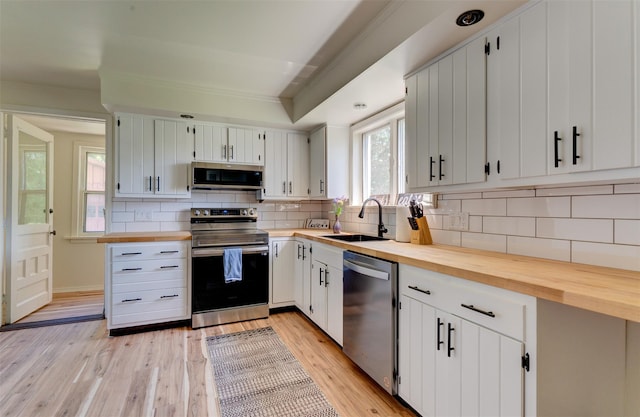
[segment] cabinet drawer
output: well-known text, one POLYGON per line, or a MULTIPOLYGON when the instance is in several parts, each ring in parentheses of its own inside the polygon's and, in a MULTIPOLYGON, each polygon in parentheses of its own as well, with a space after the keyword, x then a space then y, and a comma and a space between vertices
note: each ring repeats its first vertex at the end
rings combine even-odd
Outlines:
POLYGON ((328 266, 332 266, 338 269, 342 269, 343 261, 343 250, 328 245, 315 242, 312 245, 312 258, 321 262, 328 266))
POLYGON ((187 260, 183 258, 178 258, 174 259, 142 260, 134 260, 123 262, 114 262, 112 265, 112 273, 114 281, 118 275, 134 275, 140 273, 144 273, 153 272, 157 274, 168 273, 172 271, 186 271, 187 267, 187 260))
POLYGON ((519 340, 524 340, 524 327, 526 302, 518 300, 518 297, 506 297, 502 289, 488 287, 482 289, 474 288, 466 284, 453 284, 452 289, 455 294, 452 304, 448 309, 450 313, 495 331, 519 340))
POLYGON ((187 287, 187 277, 185 271, 169 271, 163 273, 147 272, 143 273, 121 274, 115 274, 112 279, 111 290, 113 294, 136 291, 143 291, 155 289, 161 289, 187 287))
POLYGON ((448 301, 450 304, 451 290, 447 282, 451 278, 446 275, 431 271, 401 264, 399 266, 399 293, 435 307, 446 310, 448 301))
POLYGON ((186 288, 169 288, 165 289, 142 291, 138 291, 116 294, 112 297, 111 324, 115 326, 125 324, 160 321, 174 319, 182 319, 187 317, 186 288))
POLYGON ((158 259, 183 258, 187 258, 187 247, 186 243, 170 242, 165 243, 148 243, 126 244, 121 244, 113 245, 111 252, 111 260, 114 262, 143 259, 158 259))

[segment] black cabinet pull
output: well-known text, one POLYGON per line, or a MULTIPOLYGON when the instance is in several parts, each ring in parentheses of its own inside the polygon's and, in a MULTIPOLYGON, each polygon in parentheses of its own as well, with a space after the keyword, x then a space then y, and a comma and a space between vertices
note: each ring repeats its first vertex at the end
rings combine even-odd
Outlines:
POLYGON ((500 160, 498 160, 496 166, 496 171, 499 175, 500 173, 500 160))
POLYGON ((439 180, 442 180, 442 177, 443 179, 445 175, 443 173, 442 167, 444 160, 445 159, 441 156, 443 155, 439 155, 439 180))
POLYGON ((304 245, 302 245, 302 260, 306 260, 306 253, 305 255, 306 250, 306 246, 304 245))
POLYGON ((577 137, 581 135, 577 132, 577 126, 573 126, 573 165, 577 165, 577 159, 581 157, 577 154, 577 137))
POLYGON ((451 337, 452 332, 455 330, 450 322, 449 324, 448 322, 448 332, 447 341, 448 347, 447 356, 450 357, 451 357, 451 352, 455 350, 456 349, 452 346, 451 337))
POLYGON ((327 287, 328 287, 329 283, 329 280, 330 272, 327 268, 325 271, 325 281, 324 286, 327 287))
POLYGON ((322 277, 324 270, 321 268, 319 268, 319 285, 321 286, 325 285, 324 284, 322 277))
POLYGON ((131 302, 140 301, 143 299, 141 298, 135 298, 133 299, 124 299, 122 300, 123 304, 125 302, 131 302))
POLYGON ((301 257, 300 251, 301 247, 301 246, 299 243, 297 246, 297 259, 300 259, 301 257))
POLYGON ((143 269, 139 267, 137 268, 123 268, 122 271, 139 271, 143 269))
POLYGON ((440 346, 445 343, 441 339, 441 328, 444 324, 444 322, 439 318, 437 318, 437 350, 440 350, 440 346))
POLYGON ((170 251, 161 251, 160 254, 168 254, 179 253, 179 251, 177 250, 172 250, 170 251))
POLYGON ((152 176, 149 176, 149 191, 153 191, 152 188, 152 176))
POLYGON ((157 187, 156 191, 160 191, 160 176, 158 176, 157 179, 157 187))
POLYGON ((179 268, 179 265, 167 265, 165 266, 161 266, 160 269, 166 269, 175 268, 179 268))
POLYGON ((495 317, 495 314, 491 311, 485 311, 477 308, 472 305, 462 304, 460 305, 465 308, 466 308, 484 315, 486 315, 493 318, 495 317))
POLYGON ((433 164, 436 162, 432 159, 434 158, 430 156, 429 158, 430 162, 429 172, 430 180, 431 182, 435 177, 435 175, 433 173, 433 164))
POLYGON ((179 295, 177 294, 174 294, 170 295, 164 295, 160 296, 160 299, 172 298, 179 297, 179 295))
POLYGON ((429 295, 432 293, 428 290, 425 290, 421 289, 416 286, 408 286, 408 288, 425 294, 429 295))
POLYGON ((559 156, 559 147, 558 143, 563 139, 559 137, 558 131, 554 131, 554 165, 557 169, 559 166, 559 162, 562 162, 562 160, 559 156))
POLYGON ((123 256, 137 255, 141 255, 143 253, 141 252, 127 252, 125 253, 120 254, 123 256))

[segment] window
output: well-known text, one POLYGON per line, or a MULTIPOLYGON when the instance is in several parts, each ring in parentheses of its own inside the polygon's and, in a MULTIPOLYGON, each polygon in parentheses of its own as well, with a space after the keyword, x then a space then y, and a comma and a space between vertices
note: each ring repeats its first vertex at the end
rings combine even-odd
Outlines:
POLYGON ((77 182, 75 198, 74 229, 74 236, 90 236, 103 234, 105 230, 105 189, 106 169, 104 148, 80 144, 75 144, 75 169, 77 182))
POLYGON ((354 192, 352 199, 355 203, 361 202, 370 197, 375 197, 385 205, 394 205, 397 195, 404 192, 404 107, 402 103, 372 117, 354 126, 352 130, 354 155, 353 166, 353 176, 354 180, 352 184, 354 192))

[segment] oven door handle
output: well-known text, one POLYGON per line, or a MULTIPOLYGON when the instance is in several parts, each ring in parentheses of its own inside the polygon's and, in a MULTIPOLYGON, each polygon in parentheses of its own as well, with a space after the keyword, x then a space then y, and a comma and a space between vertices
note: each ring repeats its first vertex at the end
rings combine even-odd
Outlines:
MULTIPOLYGON (((224 248, 192 248, 192 257, 198 257, 221 256, 224 254, 224 248)), ((252 254, 261 253, 268 254, 269 249, 268 246, 260 246, 256 247, 242 247, 242 254, 252 254)))

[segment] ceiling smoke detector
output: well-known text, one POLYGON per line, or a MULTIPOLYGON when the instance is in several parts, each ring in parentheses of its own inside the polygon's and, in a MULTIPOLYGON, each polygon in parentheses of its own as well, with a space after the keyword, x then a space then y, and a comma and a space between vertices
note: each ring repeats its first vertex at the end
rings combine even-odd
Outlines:
POLYGON ((456 24, 463 27, 470 26, 475 24, 479 22, 484 16, 484 11, 475 9, 477 10, 470 10, 463 13, 456 19, 456 24))
POLYGON ((353 108, 356 110, 363 110, 367 108, 367 105, 364 103, 354 103, 353 108))

